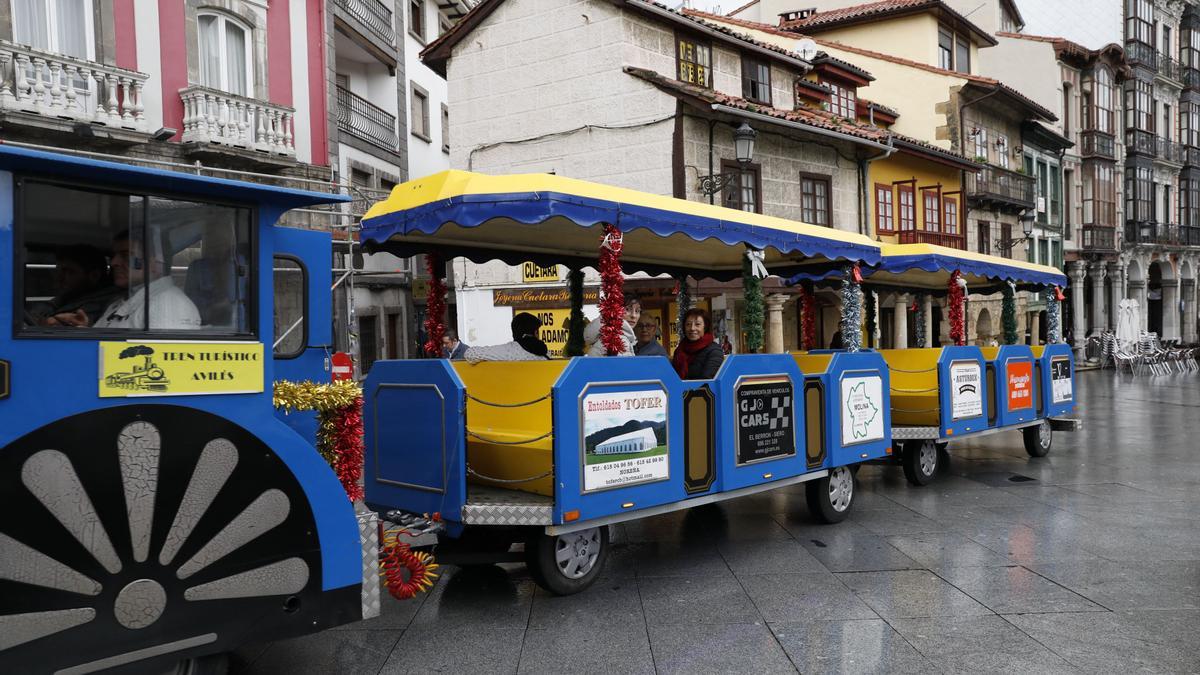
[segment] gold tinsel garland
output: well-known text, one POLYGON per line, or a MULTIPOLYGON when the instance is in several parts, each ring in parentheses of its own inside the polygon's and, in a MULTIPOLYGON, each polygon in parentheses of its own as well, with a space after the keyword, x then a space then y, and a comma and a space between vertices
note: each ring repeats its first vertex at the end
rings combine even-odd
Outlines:
POLYGON ((288 413, 296 411, 316 411, 318 424, 316 449, 336 473, 351 502, 363 499, 361 481, 363 457, 362 414, 362 389, 351 380, 327 383, 276 381, 273 388, 274 406, 288 413))
POLYGON ((274 406, 286 412, 305 411, 327 412, 353 404, 362 394, 361 387, 349 380, 330 383, 275 381, 273 390, 274 406))

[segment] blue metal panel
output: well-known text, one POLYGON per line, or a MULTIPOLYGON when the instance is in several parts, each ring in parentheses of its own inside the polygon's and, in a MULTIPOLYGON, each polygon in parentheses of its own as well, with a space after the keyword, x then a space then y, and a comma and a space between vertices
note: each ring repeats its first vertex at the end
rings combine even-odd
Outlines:
POLYGON ((886 362, 878 352, 864 351, 856 353, 842 352, 835 354, 825 372, 821 376, 824 385, 825 413, 826 465, 831 468, 886 457, 891 446, 890 433, 891 427, 890 372, 886 362), (876 377, 879 389, 875 391, 876 377))
POLYGON ((366 502, 377 510, 400 509, 417 513, 439 513, 448 521, 461 523, 461 510, 466 498, 465 386, 445 359, 376 362, 365 383, 364 427, 366 448, 364 483, 366 502))
MULTIPOLYGON (((652 357, 629 357, 625 358, 575 358, 562 373, 553 389, 555 492, 554 521, 562 524, 564 512, 578 510, 581 521, 682 500, 688 497, 684 489, 683 384, 666 359, 652 357), (664 390, 667 400, 667 478, 628 486, 594 490, 585 493, 585 451, 583 401, 586 396, 596 394, 664 390)), ((715 485, 720 483, 720 467, 715 485)))
POLYGON ((1042 417, 1056 417, 1069 415, 1075 411, 1075 373, 1073 352, 1069 346, 1062 343, 1045 345, 1043 353, 1039 360, 1039 380, 1041 391, 1042 417), (1063 378, 1065 369, 1065 381, 1070 383, 1069 388, 1060 380, 1056 394, 1054 379, 1057 367, 1057 376, 1063 378))
POLYGON ((1034 356, 1028 345, 1006 345, 1000 347, 993 362, 995 375, 993 385, 996 407, 995 416, 996 426, 1006 426, 1034 420, 1038 417, 1034 387, 1042 386, 1035 379, 1034 356), (1022 395, 1015 399, 1010 395, 1014 392, 1028 393, 1028 398, 1022 395), (1026 376, 1030 377, 1028 382, 1020 382, 1026 376))
POLYGON ((943 346, 938 365, 939 403, 941 424, 940 433, 944 436, 959 436, 988 428, 989 410, 986 392, 985 363, 981 350, 975 346, 943 346), (973 372, 977 369, 978 377, 972 384, 976 389, 971 393, 962 389, 968 384, 960 384, 959 391, 954 391, 952 373, 955 368, 973 372), (966 395, 978 396, 978 405, 965 414, 955 414, 955 401, 972 400, 966 395))
POLYGON ((747 354, 727 357, 715 379, 718 483, 723 492, 791 477, 808 472, 804 450, 806 418, 803 393, 803 376, 794 358, 787 354, 747 354), (738 409, 737 390, 739 383, 759 378, 790 380, 793 386, 793 411, 792 424, 795 453, 788 456, 740 464, 738 460, 738 421, 741 413, 738 409))

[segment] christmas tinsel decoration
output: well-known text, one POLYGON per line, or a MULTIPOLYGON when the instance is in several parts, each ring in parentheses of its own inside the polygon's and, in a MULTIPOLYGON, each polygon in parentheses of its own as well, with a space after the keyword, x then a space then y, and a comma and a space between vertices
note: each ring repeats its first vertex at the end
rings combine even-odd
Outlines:
POLYGON ((677 308, 677 321, 676 334, 680 336, 684 335, 684 317, 686 313, 692 306, 692 299, 690 295, 690 290, 688 286, 688 277, 685 275, 678 279, 677 284, 678 289, 676 298, 677 308))
POLYGON ((749 256, 743 256, 744 312, 744 319, 746 340, 749 353, 759 353, 762 349, 764 342, 764 322, 765 318, 764 301, 761 280, 753 272, 753 262, 749 256))
POLYGON ((916 308, 914 313, 915 331, 916 348, 925 348, 927 345, 926 327, 925 294, 918 294, 914 303, 916 308))
POLYGON ((584 317, 582 309, 584 292, 584 274, 582 270, 574 269, 568 273, 568 282, 570 297, 569 331, 564 349, 564 356, 568 358, 583 355, 585 350, 584 337, 584 317))
POLYGON ((877 328, 876 315, 876 295, 874 291, 869 289, 864 291, 866 322, 866 347, 875 347, 875 336, 877 328))
POLYGON ((1047 310, 1047 334, 1045 342, 1048 344, 1056 344, 1062 342, 1061 329, 1061 306, 1058 299, 1059 291, 1057 287, 1047 287, 1044 292, 1045 299, 1047 310))
POLYGON ((842 311, 840 326, 844 348, 850 352, 859 352, 862 347, 862 292, 860 284, 851 274, 843 280, 841 289, 842 311))
POLYGON ((424 347, 427 354, 436 357, 441 355, 442 345, 442 340, 446 330, 445 321, 446 297, 447 289, 444 282, 445 266, 441 254, 426 254, 427 271, 430 277, 426 305, 426 314, 424 325, 428 337, 424 347))
POLYGON ((800 295, 801 303, 801 349, 807 351, 820 348, 816 340, 816 298, 811 281, 806 280, 801 283, 800 295))
POLYGON ((965 330, 964 307, 965 294, 960 271, 955 270, 952 274, 948 283, 948 296, 947 300, 950 328, 950 339, 956 345, 961 346, 965 344, 965 330))
POLYGON ((1011 282, 1006 282, 1002 288, 1002 300, 1001 323, 1004 345, 1012 345, 1017 344, 1017 328, 1015 294, 1015 285, 1011 282))
POLYGON ((399 540, 402 530, 390 530, 384 533, 379 559, 380 573, 390 594, 399 600, 410 599, 420 592, 429 590, 438 575, 436 571, 439 567, 428 553, 412 551, 410 545, 399 540))
POLYGON ((317 449, 334 471, 351 501, 359 501, 364 498, 361 483, 364 456, 362 411, 363 401, 361 387, 350 381, 342 381, 326 384, 320 384, 309 381, 300 382, 276 381, 273 388, 274 407, 287 413, 298 411, 316 411, 318 420, 317 449))
POLYGON ((620 265, 620 257, 623 246, 623 235, 613 224, 604 223, 602 240, 599 255, 599 268, 601 279, 600 320, 602 321, 600 335, 601 342, 609 356, 623 353, 625 348, 623 337, 624 310, 623 277, 620 265))

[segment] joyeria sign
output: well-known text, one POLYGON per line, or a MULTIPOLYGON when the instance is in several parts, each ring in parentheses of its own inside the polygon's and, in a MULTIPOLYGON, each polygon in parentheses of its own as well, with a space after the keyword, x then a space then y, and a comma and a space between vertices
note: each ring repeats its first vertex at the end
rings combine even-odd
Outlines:
POLYGON ((1008 410, 1012 411, 1033 408, 1032 390, 1033 386, 1032 375, 1032 361, 1011 361, 1006 364, 1008 410))

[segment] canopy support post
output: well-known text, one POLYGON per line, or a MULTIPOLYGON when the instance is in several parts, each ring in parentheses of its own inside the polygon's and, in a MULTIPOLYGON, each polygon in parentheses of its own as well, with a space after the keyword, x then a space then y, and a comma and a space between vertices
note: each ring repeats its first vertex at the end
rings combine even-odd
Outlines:
POLYGON ((966 345, 965 314, 965 297, 966 283, 959 270, 955 270, 952 274, 948 283, 948 308, 950 327, 950 339, 957 346, 966 345))
POLYGON ((857 352, 862 350, 862 310, 863 301, 861 285, 861 273, 856 263, 843 281, 841 292, 842 300, 841 331, 844 348, 850 352, 857 352))

